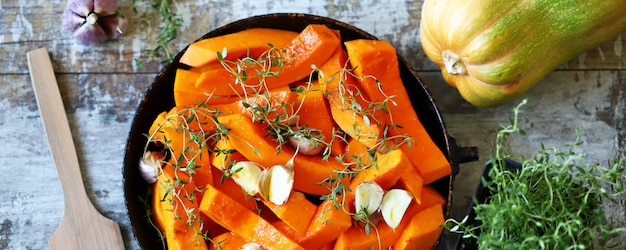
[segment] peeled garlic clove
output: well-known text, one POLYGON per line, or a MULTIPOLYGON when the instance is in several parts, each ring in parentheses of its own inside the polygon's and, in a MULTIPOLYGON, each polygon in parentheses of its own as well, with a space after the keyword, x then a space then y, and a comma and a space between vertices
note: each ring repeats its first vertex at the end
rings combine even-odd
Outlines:
POLYGON ((254 242, 251 242, 244 244, 241 249, 244 250, 262 250, 262 248, 260 244, 254 242))
POLYGON ((97 13, 102 16, 107 16, 115 14, 117 10, 118 6, 118 4, 116 0, 92 0, 93 2, 93 12, 97 13))
POLYGON ((364 182, 357 185, 355 189, 355 208, 358 213, 364 209, 365 209, 369 215, 373 214, 380 206, 382 202, 384 194, 382 187, 375 182, 364 182))
POLYGON ((412 195, 408 191, 400 189, 391 189, 384 195, 381 206, 381 213, 386 224, 394 230, 399 225, 408 207, 413 199, 412 195))
POLYGON ((157 152, 147 151, 140 160, 138 165, 140 174, 145 181, 151 184, 157 181, 159 169, 161 168, 161 160, 163 156, 162 154, 157 152))
POLYGON ((107 35, 110 39, 115 39, 122 35, 125 32, 128 25, 128 22, 125 17, 119 14, 113 14, 115 15, 106 16, 101 18, 101 26, 104 30, 107 35))
POLYGON ((324 141, 325 137, 324 133, 320 130, 312 128, 307 128, 301 131, 303 133, 296 133, 295 135, 288 137, 288 139, 291 145, 299 150, 299 153, 306 155, 316 155, 322 152, 325 146, 324 141))
POLYGON ((232 178, 247 194, 252 196, 257 194, 259 191, 259 182, 262 172, 262 168, 257 164, 253 162, 246 161, 238 162, 232 166, 233 171, 236 171, 232 174, 232 178))
POLYGON ((293 188, 294 178, 295 174, 292 168, 281 165, 275 165, 270 168, 265 170, 261 177, 259 181, 259 194, 265 199, 277 205, 281 205, 285 204, 289 197, 293 188))
POLYGON ((269 200, 269 192, 271 177, 271 167, 270 169, 266 169, 262 172, 258 182, 259 187, 258 188, 259 192, 257 193, 265 200, 269 200))

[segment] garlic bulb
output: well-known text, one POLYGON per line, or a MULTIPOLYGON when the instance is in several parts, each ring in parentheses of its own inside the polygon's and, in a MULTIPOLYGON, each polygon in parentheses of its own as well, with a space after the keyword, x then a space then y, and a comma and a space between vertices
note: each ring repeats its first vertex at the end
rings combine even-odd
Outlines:
POLYGON ((62 20, 62 26, 67 30, 71 31, 78 42, 85 44, 93 44, 102 42, 109 39, 115 39, 125 32, 128 24, 127 20, 117 11, 118 6, 116 0, 69 0, 63 13, 62 20))

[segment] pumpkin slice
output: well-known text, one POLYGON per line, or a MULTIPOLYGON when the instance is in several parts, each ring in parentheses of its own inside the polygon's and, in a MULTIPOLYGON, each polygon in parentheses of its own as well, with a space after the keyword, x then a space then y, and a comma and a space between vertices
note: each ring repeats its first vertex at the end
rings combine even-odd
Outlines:
POLYGON ((317 208, 316 212, 304 236, 300 238, 300 244, 307 249, 319 249, 329 244, 333 243, 338 236, 349 229, 352 225, 351 216, 342 208, 338 208, 333 205, 332 201, 328 200, 324 200, 317 208))
POLYGON ((349 137, 347 145, 345 148, 344 161, 349 162, 351 169, 360 169, 364 167, 369 166, 372 162, 374 158, 369 148, 358 140, 349 137))
POLYGON ((334 122, 332 118, 330 108, 319 83, 316 81, 310 84, 301 84, 296 88, 298 97, 293 108, 297 110, 298 120, 298 126, 311 128, 321 130, 324 134, 324 141, 332 146, 330 152, 334 155, 341 155, 343 152, 343 143, 341 139, 335 138, 335 133, 340 129, 334 122))
POLYGON ((390 227, 382 220, 375 225, 375 228, 371 227, 368 233, 362 225, 354 225, 351 227, 337 238, 334 249, 339 250, 357 250, 380 249, 385 249, 394 245, 395 242, 400 238, 402 233, 409 223, 411 219, 417 212, 417 204, 411 203, 400 223, 395 229, 395 230, 390 227))
POLYGON ((443 208, 439 205, 434 205, 421 211, 411 218, 406 228, 400 237, 396 242, 393 247, 394 250, 427 249, 431 249, 436 244, 444 227, 440 227, 444 222, 443 208))
POLYGON ((300 234, 305 232, 309 224, 312 220, 316 212, 317 206, 307 200, 304 194, 300 192, 293 191, 284 205, 276 205, 273 203, 263 199, 264 204, 283 222, 300 234))
POLYGON ((243 249, 243 246, 248 243, 246 240, 239 236, 231 232, 226 232, 216 236, 211 239, 211 249, 243 249))
POLYGON ((381 129, 376 122, 374 118, 367 115, 359 113, 360 109, 367 107, 367 103, 363 102, 362 95, 357 97, 356 94, 361 92, 356 85, 356 80, 349 74, 345 72, 347 56, 339 45, 334 51, 330 58, 319 68, 323 72, 318 75, 318 80, 327 95, 332 117, 339 127, 350 136, 358 140, 370 148, 376 145, 381 134, 381 129))
POLYGON ((374 162, 366 169, 360 171, 351 181, 350 190, 356 190, 356 186, 363 182, 369 182, 373 181, 382 187, 383 190, 387 190, 398 181, 404 168, 413 168, 407 156, 400 150, 396 149, 384 154, 378 156, 375 162, 374 162))
POLYGON ((384 117, 387 125, 396 124, 400 126, 389 130, 390 136, 398 136, 407 135, 413 139, 412 145, 405 143, 400 146, 420 173, 426 184, 450 175, 452 170, 451 165, 443 153, 432 140, 417 116, 401 79, 398 64, 398 60, 395 48, 386 41, 361 39, 344 42, 351 65, 355 68, 354 73, 362 78, 360 82, 361 88, 373 102, 385 102, 390 96, 392 101, 387 101, 387 106, 390 114, 384 117))
POLYGON ((154 214, 155 222, 161 231, 165 233, 168 249, 207 249, 201 230, 201 223, 195 218, 200 218, 200 214, 197 209, 199 204, 195 196, 195 184, 186 173, 175 170, 170 166, 164 168, 157 180, 153 185, 153 190, 152 203, 154 214), (182 182, 176 181, 181 179, 182 182))
POLYGON ((175 105, 179 107, 184 107, 189 106, 194 107, 203 104, 220 104, 233 102, 240 99, 238 96, 219 96, 209 92, 205 92, 201 89, 196 88, 195 84, 201 73, 191 70, 177 69, 174 81, 174 87, 173 89, 175 105))
POLYGON ((227 139, 228 138, 224 137, 217 140, 211 152, 212 165, 220 170, 224 171, 227 168, 232 164, 241 161, 246 161, 245 157, 240 153, 235 150, 227 139))
POLYGON ((218 53, 222 53, 224 50, 228 53, 222 55, 224 60, 233 60, 245 56, 249 56, 255 58, 259 56, 264 52, 270 49, 270 45, 281 48, 288 44, 299 34, 296 32, 278 29, 264 28, 253 28, 229 34, 205 39, 190 44, 180 59, 180 63, 188 65, 192 67, 203 67, 208 64, 218 62, 218 53))
POLYGON ((285 249, 305 249, 291 240, 284 234, 278 230, 270 223, 266 221, 256 213, 248 209, 217 189, 209 185, 203 195, 199 210, 220 225, 246 240, 257 243, 266 248, 285 249))
POLYGON ((240 95, 258 92, 264 89, 272 89, 278 87, 287 85, 309 76, 312 72, 311 65, 322 65, 330 56, 332 51, 327 48, 335 48, 340 42, 339 38, 335 32, 324 25, 318 24, 310 24, 287 45, 279 50, 281 55, 270 55, 271 58, 280 60, 282 65, 262 66, 258 64, 242 66, 230 65, 236 72, 236 68, 241 68, 246 70, 246 79, 240 79, 240 82, 236 82, 235 78, 243 77, 243 73, 236 73, 224 68, 210 70, 203 72, 197 80, 195 86, 205 92, 221 96, 240 95), (259 74, 264 75, 268 74, 264 71, 274 72, 271 76, 260 77, 255 75, 259 74))

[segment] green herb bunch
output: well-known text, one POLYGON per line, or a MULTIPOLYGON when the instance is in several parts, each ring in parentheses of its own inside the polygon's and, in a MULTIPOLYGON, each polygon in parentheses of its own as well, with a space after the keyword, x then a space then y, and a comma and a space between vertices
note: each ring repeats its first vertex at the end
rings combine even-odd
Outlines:
MULTIPOLYGON (((179 29, 183 25, 183 20, 181 15, 177 13, 175 8, 176 4, 176 0, 149 0, 149 3, 152 9, 156 13, 144 13, 144 15, 149 15, 143 19, 145 20, 158 19, 158 34, 155 40, 151 44, 144 59, 161 59, 160 63, 169 63, 175 56, 171 49, 171 43, 178 37, 179 29)), ((138 68, 143 67, 144 63, 139 58, 135 58, 135 62, 138 68)), ((131 2, 133 11, 137 13, 137 0, 132 0, 131 2)), ((148 21, 145 22, 150 25, 148 21)))
POLYGON ((625 185, 626 157, 623 156, 609 162, 607 166, 585 162, 585 152, 577 152, 576 148, 583 144, 577 130, 575 143, 565 145, 564 150, 542 145, 539 151, 531 157, 521 157, 522 168, 518 171, 506 169, 505 158, 513 158, 505 149, 505 142, 512 133, 526 134, 518 125, 518 117, 526 100, 513 109, 514 116, 509 125, 498 132, 496 142, 496 154, 490 161, 492 167, 487 178, 482 178, 482 185, 492 193, 482 204, 475 201, 474 209, 476 213, 475 223, 469 223, 466 217, 461 223, 451 219, 446 222, 446 227, 452 231, 464 233, 464 238, 476 238, 479 249, 588 249, 596 247, 617 247, 605 245, 606 240, 620 232, 626 231, 626 228, 609 225, 606 221, 600 206, 605 202, 614 202, 626 193, 625 185))

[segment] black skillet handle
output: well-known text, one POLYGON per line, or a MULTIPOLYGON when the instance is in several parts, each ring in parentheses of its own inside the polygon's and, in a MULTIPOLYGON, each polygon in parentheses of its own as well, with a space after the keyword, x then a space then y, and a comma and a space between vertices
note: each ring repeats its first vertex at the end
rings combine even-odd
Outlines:
MULTIPOLYGON (((460 164, 465 163, 471 162, 479 160, 479 155, 477 147, 459 147, 456 143, 455 138, 449 136, 450 140, 450 150, 452 170, 452 176, 455 177, 459 174, 460 170, 460 164)), ((447 230, 443 230, 439 243, 436 248, 436 250, 441 250, 462 249, 459 247, 462 243, 462 234, 452 233, 447 230)))
POLYGON ((460 164, 479 160, 479 155, 477 147, 459 147, 456 143, 456 139, 450 136, 450 147, 451 161, 453 170, 452 175, 455 176, 460 172, 460 164))

